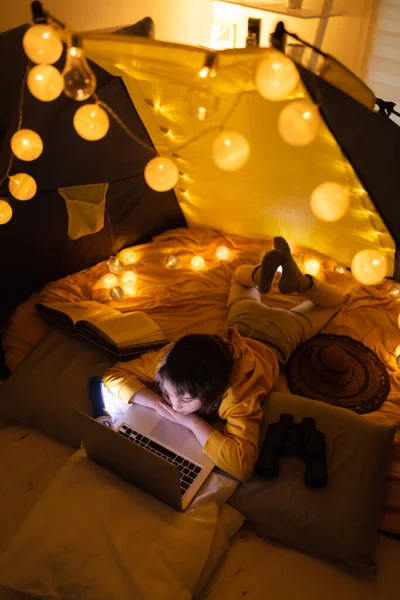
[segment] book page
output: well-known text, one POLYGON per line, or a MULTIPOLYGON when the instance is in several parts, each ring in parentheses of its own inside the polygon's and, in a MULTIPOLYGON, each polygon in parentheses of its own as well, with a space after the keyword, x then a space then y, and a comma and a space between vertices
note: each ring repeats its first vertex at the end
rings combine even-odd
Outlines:
POLYGON ((115 309, 102 304, 96 301, 82 301, 78 302, 55 302, 43 303, 43 306, 52 310, 53 311, 65 314, 72 320, 73 324, 80 320, 90 320, 93 318, 113 316, 120 316, 121 312, 115 309))
POLYGON ((128 314, 111 315, 104 317, 93 317, 84 320, 96 327, 100 331, 105 333, 107 337, 119 347, 128 346, 133 344, 155 340, 162 340, 164 336, 163 332, 153 320, 145 313, 141 311, 136 311, 128 314))

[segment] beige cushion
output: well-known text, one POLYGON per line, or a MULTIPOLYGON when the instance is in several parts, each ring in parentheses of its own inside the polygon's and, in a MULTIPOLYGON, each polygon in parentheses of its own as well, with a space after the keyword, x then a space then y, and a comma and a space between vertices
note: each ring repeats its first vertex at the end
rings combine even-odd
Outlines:
POLYGON ((77 408, 87 414, 92 414, 89 396, 88 381, 90 377, 102 374, 116 360, 92 344, 82 341, 74 335, 59 329, 54 329, 29 354, 4 384, 0 386, 0 411, 10 418, 41 429, 63 441, 79 448, 80 440, 77 430, 73 409, 77 408))
POLYGON ((269 423, 278 422, 280 414, 285 412, 293 415, 296 423, 306 416, 314 417, 318 429, 325 434, 327 447, 328 488, 322 489, 311 489, 303 483, 305 463, 297 457, 280 458, 280 473, 277 478, 269 480, 253 475, 247 484, 239 486, 230 501, 250 522, 252 527, 260 534, 296 548, 319 556, 340 561, 356 568, 374 570, 377 535, 385 489, 387 466, 395 430, 393 426, 377 424, 347 410, 336 408, 324 403, 285 393, 273 393, 269 395, 266 409, 269 423))

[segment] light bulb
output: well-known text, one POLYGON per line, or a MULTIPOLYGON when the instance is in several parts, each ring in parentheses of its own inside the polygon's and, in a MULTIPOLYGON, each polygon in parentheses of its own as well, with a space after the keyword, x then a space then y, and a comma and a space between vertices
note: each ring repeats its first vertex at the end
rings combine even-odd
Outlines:
POLYGON ((26 161, 31 161, 37 159, 41 154, 43 150, 43 143, 41 138, 35 131, 28 129, 20 129, 11 137, 11 149, 14 155, 21 160, 26 161))
POLYGON ((27 78, 27 86, 31 94, 40 101, 47 102, 52 101, 59 97, 63 89, 64 81, 60 72, 54 66, 42 64, 44 65, 37 65, 30 69, 27 78))
POLYGON ((24 35, 22 43, 26 54, 31 61, 38 64, 53 64, 60 58, 63 50, 63 46, 59 36, 52 26, 42 24, 38 24, 29 28, 24 35))
POLYGON ((304 270, 307 274, 316 276, 320 271, 321 265, 320 261, 319 261, 315 259, 309 259, 304 262, 304 270))
POLYGON ((100 286, 106 289, 110 289, 118 285, 118 281, 117 277, 113 274, 112 273, 108 273, 101 278, 100 282, 100 286))
POLYGON ((35 195, 37 190, 37 186, 36 182, 33 177, 25 173, 19 173, 10 177, 9 182, 9 189, 12 196, 19 200, 23 201, 31 199, 35 195))
POLYGON ((11 220, 12 216, 12 209, 9 203, 4 200, 0 199, 0 224, 5 224, 11 220))
POLYGON ((82 101, 88 99, 94 92, 96 88, 96 79, 95 75, 88 64, 84 55, 82 48, 78 46, 72 46, 67 49, 65 68, 62 73, 64 81, 64 93, 69 97, 77 101, 82 101))
POLYGON ((176 184, 179 177, 179 173, 178 169, 173 161, 166 157, 156 157, 147 162, 144 172, 144 177, 148 186, 155 191, 160 192, 164 192, 172 189, 176 184))
POLYGON ((347 268, 344 265, 338 264, 334 267, 334 272, 341 274, 345 274, 347 272, 347 268))
POLYGON ((396 299, 400 297, 400 285, 397 285, 395 284, 391 286, 389 290, 389 296, 394 299, 396 299))
POLYGON ((120 254, 120 259, 126 264, 135 264, 137 261, 137 253, 130 249, 129 249, 122 251, 120 254))
POLYGON ((214 116, 218 108, 219 100, 216 96, 204 88, 199 88, 190 93, 190 106, 189 113, 194 116, 200 121, 208 119, 214 116))
POLYGON ((226 261, 229 260, 230 254, 230 252, 228 248, 224 246, 219 246, 216 250, 215 254, 218 259, 222 261, 226 261))
POLYGON ((121 300, 124 296, 124 291, 121 286, 116 286, 110 289, 110 297, 114 300, 121 300))
POLYGON ((165 262, 166 268, 171 269, 178 267, 179 263, 180 262, 178 257, 175 255, 170 255, 166 257, 165 262))
POLYGON ((234 171, 243 167, 247 162, 249 157, 250 151, 249 143, 244 136, 233 130, 229 130, 223 131, 215 138, 212 148, 212 158, 215 164, 221 169, 227 171, 234 171))
POLYGON ((299 73, 292 60, 282 53, 276 50, 269 50, 265 57, 257 64, 254 75, 254 82, 257 89, 262 97, 272 101, 277 101, 286 99, 294 90, 297 86, 300 78, 299 73))
POLYGON ((136 284, 137 279, 137 275, 136 271, 133 270, 129 270, 124 272, 121 279, 124 286, 129 284, 131 285, 136 284))
POLYGON ((123 264, 118 258, 114 257, 112 258, 111 258, 107 261, 106 265, 109 271, 114 274, 119 274, 123 269, 123 264))
POLYGON ((316 187, 312 193, 310 201, 311 210, 316 217, 327 222, 333 222, 342 218, 348 210, 350 202, 348 189, 344 186, 335 182, 326 182, 316 187))
POLYGON ((370 249, 366 249, 358 252, 353 258, 351 266, 352 274, 357 281, 365 285, 375 285, 381 283, 387 275, 387 262, 386 257, 376 250, 370 249))
POLYGON ((317 107, 309 101, 304 99, 298 99, 290 102, 286 107, 282 109, 278 117, 278 130, 281 137, 287 144, 294 146, 304 146, 310 144, 316 137, 318 133, 320 123, 320 119, 317 107))
POLYGON ((124 293, 130 296, 135 296, 137 292, 137 287, 135 283, 128 282, 123 285, 123 289, 124 293))
POLYGON ((105 110, 100 105, 89 103, 91 104, 86 104, 77 109, 73 118, 73 124, 76 131, 83 139, 90 141, 96 141, 103 138, 109 130, 109 118, 105 110))
POLYGON ((204 268, 205 264, 205 261, 203 257, 199 256, 194 256, 191 260, 191 266, 193 270, 198 271, 204 268))

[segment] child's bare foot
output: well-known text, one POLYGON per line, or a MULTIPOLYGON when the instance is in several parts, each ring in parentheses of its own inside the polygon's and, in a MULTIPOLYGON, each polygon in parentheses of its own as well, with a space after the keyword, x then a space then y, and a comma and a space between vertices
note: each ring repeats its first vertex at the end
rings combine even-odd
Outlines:
POLYGON ((282 237, 279 236, 274 238, 274 245, 275 249, 280 251, 284 256, 282 264, 282 274, 278 286, 279 291, 285 294, 296 292, 299 293, 303 293, 309 289, 312 285, 312 280, 301 272, 291 253, 290 248, 286 240, 282 237))
POLYGON ((264 256, 260 265, 253 270, 253 279, 259 290, 263 295, 270 291, 274 277, 278 268, 282 263, 284 259, 284 253, 281 251, 276 249, 268 252, 264 256))

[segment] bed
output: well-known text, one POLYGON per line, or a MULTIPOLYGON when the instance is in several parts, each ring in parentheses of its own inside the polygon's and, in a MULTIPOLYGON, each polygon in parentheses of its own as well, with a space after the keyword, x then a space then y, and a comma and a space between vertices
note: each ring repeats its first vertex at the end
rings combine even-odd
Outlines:
MULTIPOLYGON (((8 365, 12 373, 48 333, 47 325, 37 316, 34 306, 35 302, 96 300, 127 312, 140 309, 148 312, 172 340, 190 332, 219 332, 223 327, 229 282, 234 268, 240 264, 257 263, 273 243, 201 229, 175 229, 155 237, 151 243, 133 247, 136 257, 135 265, 127 264, 125 249, 118 254, 126 269, 136 268, 138 279, 136 293, 118 301, 110 299, 110 293, 100 283, 107 270, 106 261, 78 273, 48 284, 16 309, 3 340, 8 365), (194 271, 190 261, 195 255, 205 259, 205 267, 194 271), (167 268, 166 258, 176 256, 179 264, 173 269, 167 268), (229 249, 221 254, 221 246, 229 249)), ((267 541, 245 527, 239 530, 219 566, 198 595, 202 598, 264 597, 268 581, 271 598, 311 598, 328 597, 394 599, 400 597, 400 589, 395 565, 400 557, 400 543, 381 534, 378 557, 378 577, 361 576, 346 572, 334 565, 267 541)), ((319 277, 351 293, 351 298, 344 310, 333 319, 326 328, 325 332, 349 335, 373 349, 387 366, 391 382, 391 390, 388 398, 379 410, 361 417, 376 423, 400 423, 400 371, 396 366, 396 348, 399 344, 398 316, 399 301, 388 294, 394 282, 389 280, 370 288, 356 284, 349 271, 342 273, 333 270, 338 264, 328 257, 301 247, 292 247, 293 252, 302 268, 307 260, 314 259, 320 263, 319 277)), ((19 524, 40 497, 41 493, 75 452, 73 448, 25 426, 4 422, 0 437, 4 453, 11 449, 9 461, 6 467, 8 475, 4 489, 2 514, 7 515, 1 524, 3 531, 1 550, 13 539, 19 524)), ((400 433, 397 431, 387 477, 387 491, 380 527, 382 531, 400 534, 400 433)), ((290 308, 299 302, 297 297, 280 295, 275 282, 266 300, 272 306, 290 308)), ((287 391, 286 380, 281 375, 280 390, 287 391)))

